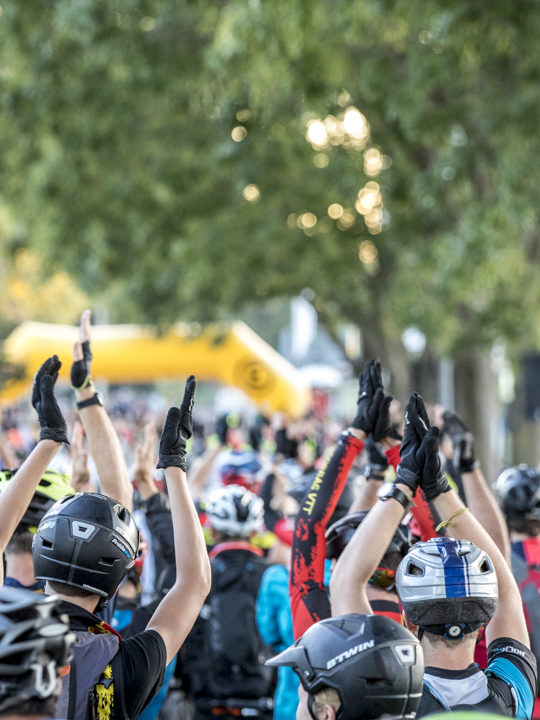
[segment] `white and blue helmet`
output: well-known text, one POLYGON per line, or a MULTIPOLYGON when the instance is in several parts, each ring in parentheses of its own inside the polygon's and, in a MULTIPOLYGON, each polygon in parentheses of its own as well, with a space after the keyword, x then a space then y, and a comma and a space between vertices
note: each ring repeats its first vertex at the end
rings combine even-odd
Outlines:
POLYGON ((399 565, 396 576, 396 587, 403 608, 408 618, 415 624, 429 632, 457 639, 487 623, 494 613, 497 605, 498 595, 497 575, 492 561, 487 553, 468 541, 437 537, 414 545, 399 565))

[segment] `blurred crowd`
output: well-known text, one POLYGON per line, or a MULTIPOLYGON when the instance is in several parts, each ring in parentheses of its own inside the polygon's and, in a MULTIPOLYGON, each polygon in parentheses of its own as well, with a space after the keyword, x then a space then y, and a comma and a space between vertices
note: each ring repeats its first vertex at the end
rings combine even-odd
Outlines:
POLYGON ((90 312, 81 317, 80 340, 74 347, 69 396, 54 392, 60 361, 54 356, 37 369, 31 401, 3 408, 0 438, 0 534, 4 556, 4 585, 0 592, 0 717, 195 719, 252 717, 265 719, 418 717, 462 709, 522 718, 537 717, 537 657, 540 650, 540 471, 525 465, 502 469, 496 483, 487 483, 477 459, 474 437, 459 415, 440 406, 427 406, 416 392, 402 405, 384 390, 379 362, 369 360, 360 376, 356 416, 343 424, 310 415, 295 421, 278 412, 270 417, 223 413, 210 423, 198 423, 194 378, 189 378, 180 404, 168 409, 160 397, 118 389, 103 399, 91 378, 90 312))

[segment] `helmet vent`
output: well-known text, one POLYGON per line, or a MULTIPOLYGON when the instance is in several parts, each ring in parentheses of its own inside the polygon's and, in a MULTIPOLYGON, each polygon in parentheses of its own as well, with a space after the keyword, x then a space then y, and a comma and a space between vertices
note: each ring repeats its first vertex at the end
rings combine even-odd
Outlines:
POLYGON ((44 548, 51 549, 53 548, 53 543, 46 539, 42 538, 42 545, 44 548))
POLYGON ((480 573, 486 573, 491 572, 492 569, 489 562, 488 562, 486 558, 484 558, 479 568, 480 573))
POLYGON ((424 569, 417 565, 412 562, 410 562, 408 566, 407 571, 409 575, 419 576, 423 576, 424 574, 424 569))
POLYGON ((365 682, 367 686, 374 686, 381 682, 385 683, 386 682, 385 678, 365 678, 365 682))
POLYGON ((127 522, 129 521, 128 514, 128 510, 124 507, 122 505, 117 513, 118 518, 123 522, 127 522))
POLYGON ((107 557, 101 557, 100 559, 100 563, 111 567, 114 566, 115 560, 115 558, 107 557))

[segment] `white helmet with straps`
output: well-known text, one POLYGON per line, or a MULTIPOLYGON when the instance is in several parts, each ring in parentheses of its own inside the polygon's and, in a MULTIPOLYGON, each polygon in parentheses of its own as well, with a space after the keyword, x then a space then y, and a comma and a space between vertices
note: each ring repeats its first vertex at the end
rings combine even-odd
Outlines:
POLYGON ((400 600, 407 616, 412 622, 428 631, 456 639, 488 622, 495 611, 498 598, 497 576, 491 559, 487 553, 468 541, 437 537, 414 545, 399 565, 396 576, 396 586, 400 600), (461 633, 454 628, 461 625, 461 633))
POLYGON ((231 536, 247 537, 261 528, 263 521, 263 500, 244 487, 237 485, 229 485, 218 489, 211 493, 206 504, 206 512, 211 526, 219 532, 231 536))

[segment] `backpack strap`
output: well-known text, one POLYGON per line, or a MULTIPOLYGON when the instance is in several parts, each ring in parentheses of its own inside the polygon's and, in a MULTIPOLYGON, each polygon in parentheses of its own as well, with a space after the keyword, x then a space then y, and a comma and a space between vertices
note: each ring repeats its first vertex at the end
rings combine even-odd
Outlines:
POLYGON ((103 672, 98 682, 94 687, 94 706, 96 710, 96 720, 111 720, 114 703, 114 682, 111 663, 109 663, 103 672))
POLYGON ((69 682, 68 691, 68 711, 67 718, 73 718, 75 713, 76 702, 77 688, 76 671, 74 665, 73 660, 70 664, 70 672, 67 678, 64 679, 64 683, 69 682))

